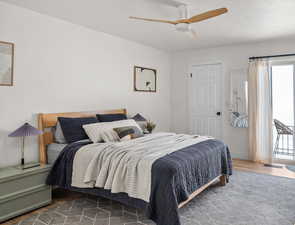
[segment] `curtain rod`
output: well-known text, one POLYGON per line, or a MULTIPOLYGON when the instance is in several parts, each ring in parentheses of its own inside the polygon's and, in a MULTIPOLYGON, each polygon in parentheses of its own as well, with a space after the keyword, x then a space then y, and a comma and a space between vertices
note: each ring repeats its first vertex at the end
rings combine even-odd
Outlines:
POLYGON ((263 56, 254 57, 250 57, 249 60, 260 59, 265 58, 269 58, 284 57, 295 56, 295 54, 284 54, 280 55, 277 55, 263 56))

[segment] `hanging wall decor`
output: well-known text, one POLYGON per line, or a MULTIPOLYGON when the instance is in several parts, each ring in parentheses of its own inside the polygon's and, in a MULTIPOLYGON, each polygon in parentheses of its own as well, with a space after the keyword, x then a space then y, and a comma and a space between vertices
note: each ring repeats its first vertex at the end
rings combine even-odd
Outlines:
POLYGON ((14 45, 13 43, 5 42, 0 41, 0 86, 13 86, 13 68, 14 50, 14 45))
POLYGON ((147 68, 136 66, 134 66, 134 91, 151 92, 156 92, 157 73, 158 72, 154 69, 147 68))

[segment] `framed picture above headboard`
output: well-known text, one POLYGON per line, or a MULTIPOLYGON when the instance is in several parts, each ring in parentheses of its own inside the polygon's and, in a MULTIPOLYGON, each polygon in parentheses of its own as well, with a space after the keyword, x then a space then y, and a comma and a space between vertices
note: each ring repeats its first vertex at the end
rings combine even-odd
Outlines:
POLYGON ((13 86, 13 69, 14 51, 14 44, 12 43, 0 41, 0 86, 13 86))
POLYGON ((134 91, 149 92, 156 92, 157 82, 157 71, 154 69, 146 68, 144 67, 134 66, 134 91))

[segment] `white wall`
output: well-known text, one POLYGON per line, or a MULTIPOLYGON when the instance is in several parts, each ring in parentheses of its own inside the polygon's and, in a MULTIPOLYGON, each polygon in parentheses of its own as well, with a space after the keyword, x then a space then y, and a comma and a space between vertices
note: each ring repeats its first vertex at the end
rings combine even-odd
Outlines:
POLYGON ((223 99, 223 139, 230 147, 233 157, 236 158, 248 159, 247 129, 237 128, 233 128, 229 125, 226 101, 229 101, 230 94, 229 89, 230 85, 229 74, 232 69, 248 69, 248 58, 252 56, 295 53, 295 39, 293 40, 285 40, 275 41, 253 44, 231 46, 180 52, 173 54, 172 61, 171 96, 172 102, 171 129, 176 132, 188 132, 188 102, 187 89, 188 75, 190 71, 190 65, 195 64, 212 63, 221 62, 223 65, 224 79, 223 84, 224 88, 223 99))
MULTIPOLYGON (((170 130, 170 58, 167 53, 129 41, 103 33, 93 31, 89 29, 4 3, 0 3, 0 40, 15 43, 15 60, 14 87, 0 87, 0 167, 19 163, 20 157, 19 143, 17 139, 7 137, 8 133, 12 131, 27 121, 36 126, 36 114, 40 112, 56 112, 81 111, 105 109, 126 108, 131 115, 140 112, 157 123, 159 130, 170 130), (143 66, 157 69, 158 73, 157 93, 142 93, 133 91, 133 65, 143 66)), ((29 138, 26 146, 25 157, 29 161, 38 159, 37 138, 29 138)))

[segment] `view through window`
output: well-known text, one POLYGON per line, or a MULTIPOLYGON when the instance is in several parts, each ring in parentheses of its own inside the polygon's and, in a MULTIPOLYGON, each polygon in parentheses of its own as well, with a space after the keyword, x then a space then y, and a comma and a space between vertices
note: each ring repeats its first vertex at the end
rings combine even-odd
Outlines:
POLYGON ((287 64, 283 65, 276 65, 272 66, 272 101, 273 109, 274 129, 273 137, 274 153, 274 157, 280 159, 293 160, 295 159, 294 142, 293 129, 294 131, 294 64, 287 64))

